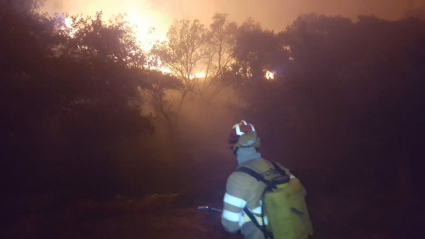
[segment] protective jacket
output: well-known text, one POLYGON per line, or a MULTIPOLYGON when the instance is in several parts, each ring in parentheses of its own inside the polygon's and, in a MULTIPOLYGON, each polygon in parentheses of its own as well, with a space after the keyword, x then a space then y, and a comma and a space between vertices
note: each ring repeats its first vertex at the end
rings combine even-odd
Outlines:
MULTIPOLYGON (((224 196, 224 206, 222 214, 222 223, 226 231, 235 233, 240 230, 246 239, 259 239, 264 238, 262 231, 256 227, 249 218, 243 211, 245 207, 252 212, 254 216, 258 217, 258 221, 260 221, 261 211, 261 196, 266 186, 263 182, 258 181, 254 178, 246 173, 235 171, 228 178, 226 186, 226 192, 224 196)), ((280 176, 270 161, 263 159, 260 154, 255 151, 255 148, 242 148, 238 150, 238 168, 243 167, 249 168, 264 176, 266 180, 272 180, 272 179, 280 176)), ((278 164, 286 173, 289 177, 294 178, 294 176, 290 174, 289 170, 278 164)))

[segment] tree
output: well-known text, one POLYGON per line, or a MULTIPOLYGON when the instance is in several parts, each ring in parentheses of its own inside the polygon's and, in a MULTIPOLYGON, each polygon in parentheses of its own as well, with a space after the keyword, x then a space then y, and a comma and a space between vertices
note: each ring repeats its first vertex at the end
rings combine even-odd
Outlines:
POLYGON ((236 62, 233 68, 237 70, 246 77, 254 81, 260 81, 265 78, 266 71, 268 70, 276 73, 277 76, 282 74, 284 65, 289 62, 288 50, 282 46, 276 34, 272 31, 263 29, 259 23, 255 23, 252 19, 247 19, 238 29, 236 40, 236 46, 234 51, 234 55, 236 62))
POLYGON ((184 86, 180 80, 174 76, 170 74, 164 73, 154 70, 145 70, 140 72, 142 76, 139 78, 144 80, 141 85, 141 89, 145 90, 153 99, 153 105, 157 112, 164 116, 165 120, 166 120, 170 130, 174 128, 175 119, 172 117, 176 117, 172 111, 173 103, 170 99, 167 99, 167 94, 171 91, 177 91, 181 90, 184 86))
POLYGON ((196 78, 196 85, 197 91, 202 99, 207 102, 210 103, 213 98, 222 90, 227 86, 226 82, 221 80, 225 71, 228 71, 234 60, 233 53, 236 42, 236 36, 237 24, 234 22, 229 22, 227 18, 227 14, 216 13, 213 17, 213 21, 210 26, 210 29, 208 33, 208 39, 209 37, 208 46, 209 50, 206 59, 205 76, 203 77, 196 78), (211 91, 208 97, 205 97, 209 90, 211 91))
POLYGON ((152 50, 153 55, 157 61, 154 63, 158 63, 161 65, 166 67, 173 74, 180 78, 185 86, 184 88, 183 95, 188 92, 193 90, 194 86, 194 82, 193 79, 199 68, 202 61, 208 52, 206 47, 207 37, 207 31, 204 26, 200 24, 198 20, 194 20, 191 25, 188 20, 182 20, 180 21, 175 21, 168 31, 167 36, 168 40, 155 45, 152 50))
MULTIPOLYGON (((413 18, 409 17, 393 22, 370 16, 360 16, 358 21, 354 23, 349 18, 321 16, 315 14, 301 15, 292 25, 278 35, 279 44, 271 44, 277 52, 279 46, 286 46, 292 59, 276 65, 285 68, 284 74, 273 81, 263 81, 261 70, 270 66, 265 53, 273 51, 254 43, 259 41, 255 37, 261 35, 260 27, 249 24, 244 38, 238 39, 235 55, 241 70, 235 70, 233 79, 238 79, 238 90, 249 106, 247 113, 257 124, 265 138, 273 142, 279 142, 279 150, 274 151, 277 155, 301 158, 293 164, 315 165, 326 165, 338 171, 345 171, 344 175, 336 175, 348 185, 351 177, 364 168, 376 170, 385 170, 380 178, 375 180, 373 187, 381 188, 385 185, 399 195, 404 199, 410 195, 414 179, 421 176, 417 173, 411 173, 422 163, 423 151, 417 147, 423 139, 423 129, 419 126, 424 117, 424 60, 424 22, 418 17, 413 18)), ((370 173, 363 177, 371 179, 375 176, 370 173)))
POLYGON ((109 25, 102 20, 102 12, 97 12, 93 19, 89 16, 85 18, 76 16, 71 17, 72 21, 71 26, 73 33, 67 35, 66 46, 58 49, 62 50, 61 54, 69 56, 72 55, 78 55, 79 60, 88 59, 93 59, 104 62, 113 62, 128 68, 135 67, 141 67, 144 63, 144 57, 141 49, 128 22, 124 21, 124 17, 120 16, 116 17, 114 21, 110 20, 109 25))
POLYGON ((118 158, 116 150, 121 140, 126 139, 130 142, 138 142, 141 135, 153 131, 149 116, 143 116, 140 108, 136 101, 139 97, 137 87, 143 81, 139 74, 142 57, 133 37, 124 22, 114 21, 109 24, 104 23, 99 13, 94 19, 73 17, 74 31, 72 35, 63 34, 57 27, 56 19, 30 11, 16 13, 15 6, 0 2, 0 35, 9 37, 0 38, 0 80, 1 88, 0 111, 5 112, 0 119, 0 132, 2 167, 2 189, 13 190, 40 190, 60 188, 80 189, 85 188, 89 192, 96 188, 100 190, 101 181, 105 182, 113 179, 112 163, 118 158))
POLYGON ((196 82, 194 79, 200 69, 204 59, 209 54, 207 44, 208 38, 206 29, 198 20, 194 20, 191 24, 188 20, 182 20, 180 21, 175 21, 168 31, 167 36, 168 40, 154 45, 152 50, 153 64, 158 68, 163 67, 168 70, 180 80, 183 86, 180 90, 181 97, 175 110, 177 116, 176 122, 181 111, 183 104, 188 93, 194 91, 196 82))

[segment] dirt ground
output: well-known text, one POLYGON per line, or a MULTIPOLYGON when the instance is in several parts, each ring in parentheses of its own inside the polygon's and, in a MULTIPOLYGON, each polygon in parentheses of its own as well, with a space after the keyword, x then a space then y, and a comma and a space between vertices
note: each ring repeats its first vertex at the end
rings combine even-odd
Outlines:
MULTIPOLYGON (((225 177, 201 188, 193 185, 179 193, 157 195, 146 195, 142 197, 127 197, 119 194, 109 200, 97 201, 88 199, 66 201, 66 194, 55 193, 34 195, 25 197, 13 196, 3 197, 0 238, 56 238, 102 238, 106 239, 113 238, 127 239, 134 238, 206 238, 222 238, 235 239, 243 237, 225 233, 221 226, 219 213, 198 210, 196 207, 209 200, 214 207, 221 208, 222 191, 217 189, 224 187, 225 177)), ((408 232, 415 225, 410 223, 410 218, 420 218, 418 210, 409 210, 390 197, 383 195, 370 196, 374 193, 366 188, 357 188, 343 192, 336 191, 323 193, 319 188, 308 191, 307 200, 315 232, 314 239, 355 239, 359 238, 366 239, 419 238, 408 232)))

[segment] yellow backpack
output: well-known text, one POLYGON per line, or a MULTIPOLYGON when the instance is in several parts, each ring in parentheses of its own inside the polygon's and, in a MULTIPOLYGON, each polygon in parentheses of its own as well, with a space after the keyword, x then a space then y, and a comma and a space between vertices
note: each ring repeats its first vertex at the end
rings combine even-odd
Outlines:
POLYGON ((265 179, 262 175, 247 167, 240 167, 237 171, 246 173, 267 185, 261 196, 262 203, 261 205, 262 209, 261 222, 258 222, 254 215, 245 207, 244 211, 254 224, 263 232, 266 239, 308 239, 309 236, 313 234, 313 230, 304 197, 304 190, 299 180, 295 178, 290 179, 283 169, 280 168, 276 163, 272 162, 272 163, 276 170, 281 176, 269 181, 265 179))

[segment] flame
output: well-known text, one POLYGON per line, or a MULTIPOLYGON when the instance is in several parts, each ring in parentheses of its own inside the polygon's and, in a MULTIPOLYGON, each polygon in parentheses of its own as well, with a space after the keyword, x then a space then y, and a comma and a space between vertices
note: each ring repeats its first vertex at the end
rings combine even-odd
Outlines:
POLYGON ((146 51, 150 51, 152 47, 156 41, 161 41, 165 40, 165 35, 163 36, 159 35, 155 30, 155 26, 148 14, 141 14, 131 10, 127 10, 126 15, 127 19, 130 24, 135 27, 134 32, 135 30, 135 36, 139 43, 142 50, 146 51))
POLYGON ((268 71, 267 69, 266 75, 266 79, 270 80, 274 80, 275 79, 274 72, 268 71))
MULTIPOLYGON (((93 0, 89 1, 81 0, 57 0, 61 2, 61 12, 70 14, 71 16, 76 14, 89 15, 93 16, 96 11, 103 11, 103 19, 106 23, 110 19, 114 19, 117 15, 122 14, 123 20, 128 22, 133 28, 133 33, 140 45, 141 49, 145 52, 149 52, 154 44, 159 41, 167 41, 166 34, 175 17, 173 14, 175 10, 159 8, 159 4, 154 4, 147 0, 111 0, 107 1, 99 0, 93 0)), ((71 18, 66 18, 64 24, 67 31, 71 36, 76 31, 71 27, 71 18)), ((157 70, 166 73, 171 73, 171 71, 163 66, 156 68, 148 66, 148 68, 157 70)), ((205 73, 201 72, 197 72, 189 78, 205 78, 205 73)), ((170 3, 173 7, 176 3, 170 3)))
POLYGON ((47 0, 47 4, 44 9, 52 14, 55 12, 66 13, 70 15, 80 15, 84 16, 89 15, 93 16, 98 11, 103 11, 103 20, 107 22, 109 19, 113 19, 120 14, 124 15, 124 20, 134 26, 135 36, 139 42, 143 51, 150 51, 153 45, 157 41, 162 41, 166 39, 166 32, 173 21, 174 17, 164 11, 155 4, 147 0, 110 0, 106 1, 102 0, 92 0, 88 1, 84 0, 56 0, 55 4, 53 0, 47 0), (52 7, 56 5, 56 8, 52 7))
POLYGON ((195 74, 191 75, 190 79, 198 79, 205 78, 206 74, 205 72, 196 72, 195 74))

